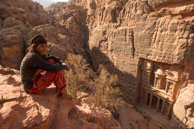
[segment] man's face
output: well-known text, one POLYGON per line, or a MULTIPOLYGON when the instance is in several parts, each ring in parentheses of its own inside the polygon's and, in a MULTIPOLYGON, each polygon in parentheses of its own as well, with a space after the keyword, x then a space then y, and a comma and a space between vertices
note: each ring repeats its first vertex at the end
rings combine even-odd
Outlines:
POLYGON ((48 49, 48 48, 47 44, 40 44, 36 47, 36 51, 41 55, 46 54, 46 53, 48 49))

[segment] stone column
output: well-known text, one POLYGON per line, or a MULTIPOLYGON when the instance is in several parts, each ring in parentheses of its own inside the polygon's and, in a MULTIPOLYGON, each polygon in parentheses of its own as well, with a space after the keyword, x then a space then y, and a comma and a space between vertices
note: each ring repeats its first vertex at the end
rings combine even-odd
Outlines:
POLYGON ((169 104, 168 113, 167 114, 169 120, 171 116, 172 106, 174 104, 170 103, 169 104))
POLYGON ((168 86, 169 80, 167 78, 165 90, 167 94, 168 91, 168 86))
POLYGON ((163 100, 163 102, 161 111, 162 115, 164 112, 166 100, 163 100))
POLYGON ((141 89, 141 91, 140 102, 144 103, 143 100, 143 89, 141 89))
POLYGON ((152 103, 152 99, 153 95, 151 93, 150 95, 150 101, 149 105, 151 108, 152 103))
POLYGON ((157 105, 157 109, 156 107, 157 111, 159 110, 160 98, 158 98, 157 105))
POLYGON ((148 97, 148 93, 146 91, 146 104, 147 106, 148 97))

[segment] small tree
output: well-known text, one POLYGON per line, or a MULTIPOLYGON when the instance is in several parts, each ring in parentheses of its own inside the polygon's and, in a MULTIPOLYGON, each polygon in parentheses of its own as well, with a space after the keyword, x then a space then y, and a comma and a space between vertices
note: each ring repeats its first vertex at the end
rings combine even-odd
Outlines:
POLYGON ((113 85, 115 85, 118 80, 118 76, 117 75, 113 75, 109 74, 107 70, 103 67, 105 66, 100 65, 99 70, 99 75, 95 80, 95 86, 92 88, 96 88, 92 91, 94 91, 90 97, 88 98, 87 102, 90 102, 88 103, 93 104, 99 108, 104 108, 108 109, 112 112, 114 113, 119 104, 120 104, 121 100, 121 92, 118 87, 115 87, 114 89, 113 85))
POLYGON ((67 72, 65 72, 65 77, 68 85, 67 90, 68 94, 69 94, 75 99, 77 99, 77 93, 80 92, 88 92, 90 97, 86 98, 85 97, 85 102, 91 105, 93 105, 99 108, 105 108, 109 110, 113 113, 114 117, 116 115, 117 117, 117 108, 121 102, 121 92, 118 87, 115 87, 117 82, 118 82, 118 78, 116 74, 111 75, 105 68, 103 65, 100 65, 99 69, 97 73, 95 73, 87 66, 89 66, 86 61, 83 57, 79 55, 69 54, 68 55, 66 62, 69 67, 70 65, 70 70, 67 72))
POLYGON ((91 81, 90 77, 93 73, 88 67, 88 65, 85 59, 81 56, 80 55, 68 54, 68 56, 66 62, 70 69, 68 72, 65 72, 65 75, 68 87, 67 90, 68 94, 69 94, 75 99, 77 99, 77 92, 80 91, 84 91, 88 89, 89 88, 89 84, 91 81))

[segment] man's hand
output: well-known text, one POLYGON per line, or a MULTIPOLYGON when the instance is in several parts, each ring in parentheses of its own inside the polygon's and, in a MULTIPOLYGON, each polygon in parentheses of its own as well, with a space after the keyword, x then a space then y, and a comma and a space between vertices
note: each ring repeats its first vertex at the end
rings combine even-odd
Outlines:
POLYGON ((66 70, 69 71, 71 69, 67 66, 66 65, 66 70))
POLYGON ((65 66, 65 70, 68 71, 69 71, 70 68, 64 63, 61 64, 65 66))

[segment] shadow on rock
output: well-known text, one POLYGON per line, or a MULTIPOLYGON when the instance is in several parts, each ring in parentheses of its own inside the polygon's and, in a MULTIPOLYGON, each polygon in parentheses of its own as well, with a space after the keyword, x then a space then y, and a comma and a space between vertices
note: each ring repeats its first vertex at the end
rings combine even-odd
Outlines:
POLYGON ((124 72, 118 69, 109 58, 108 56, 103 53, 102 52, 99 48, 95 47, 94 46, 90 52, 92 59, 92 64, 94 71, 97 71, 99 67, 100 64, 102 64, 107 70, 110 74, 117 74, 119 79, 118 81, 119 87, 123 93, 123 98, 128 102, 132 102, 133 100, 135 90, 136 82, 136 77, 135 77, 131 74, 127 72, 124 72))

